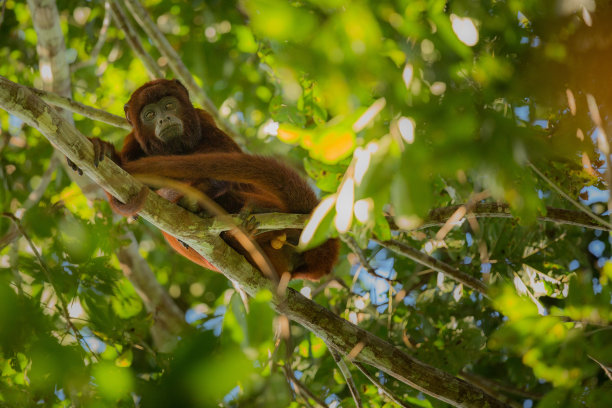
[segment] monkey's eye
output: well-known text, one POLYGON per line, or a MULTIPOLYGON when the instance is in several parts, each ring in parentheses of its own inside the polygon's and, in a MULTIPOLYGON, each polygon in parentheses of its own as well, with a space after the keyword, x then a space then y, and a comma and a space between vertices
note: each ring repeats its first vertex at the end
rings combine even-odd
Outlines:
POLYGON ((175 106, 173 102, 168 102, 165 104, 165 108, 166 110, 170 110, 174 109, 174 105, 175 106))
POLYGON ((155 116, 155 112, 153 111, 148 111, 144 114, 144 118, 147 120, 152 120, 155 116))

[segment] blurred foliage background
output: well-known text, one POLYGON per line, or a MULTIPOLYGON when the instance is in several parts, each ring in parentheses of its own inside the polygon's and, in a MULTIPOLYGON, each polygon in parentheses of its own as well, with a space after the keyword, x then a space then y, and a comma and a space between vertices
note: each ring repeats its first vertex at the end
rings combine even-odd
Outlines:
MULTIPOLYGON (((342 233, 357 242, 370 266, 369 272, 345 245, 333 276, 319 283, 295 281, 290 285, 329 309, 427 363, 479 385, 497 397, 521 407, 612 407, 611 247, 608 230, 542 221, 551 207, 609 219, 608 165, 612 59, 611 6, 592 0, 324 0, 146 1, 142 3, 219 111, 220 119, 236 128, 247 151, 281 157, 305 173, 329 205, 311 243, 342 233), (393 252, 371 239, 397 239, 488 284, 491 300, 433 270, 393 252), (477 218, 440 233, 440 226, 418 228, 433 209, 467 203, 476 214, 481 203, 507 203, 514 218, 477 218), (578 209, 566 197, 580 202, 578 209)), ((0 406, 88 407, 179 406, 354 406, 345 381, 324 343, 300 325, 291 325, 291 342, 280 342, 275 335, 275 317, 265 293, 251 300, 248 314, 231 284, 220 274, 209 272, 172 253, 154 226, 113 216, 104 198, 88 198, 53 156, 53 147, 35 130, 0 110, 0 205, 5 217, 0 219, 0 406), (135 235, 139 250, 192 329, 171 352, 156 349, 150 330, 155 319, 121 269, 117 254, 128 243, 126 230, 135 235), (28 204, 28 197, 45 182, 42 198, 28 204)), ((120 115, 132 91, 150 78, 115 23, 109 25, 99 53, 89 61, 101 35, 106 6, 100 1, 57 0, 74 100, 120 115)), ((37 41, 28 3, 4 0, 0 30, 0 74, 19 84, 42 88, 37 41)), ((448 405, 382 375, 377 378, 408 407, 442 407, 448 405)), ((121 144, 126 131, 76 115, 75 126, 85 135, 121 144)), ((396 406, 355 369, 353 377, 368 407, 396 406)), ((167 60, 141 32, 145 48, 171 78, 167 60)))

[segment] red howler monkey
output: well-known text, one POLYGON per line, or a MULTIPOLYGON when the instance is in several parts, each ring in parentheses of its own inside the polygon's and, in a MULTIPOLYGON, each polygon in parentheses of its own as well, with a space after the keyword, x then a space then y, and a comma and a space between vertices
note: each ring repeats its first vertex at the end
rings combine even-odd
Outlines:
MULTIPOLYGON (((158 79, 147 83, 134 92, 125 107, 126 117, 134 129, 126 138, 121 152, 117 153, 113 145, 98 139, 91 139, 94 146, 96 164, 106 156, 131 173, 144 173, 181 180, 200 190, 231 214, 246 211, 253 213, 272 211, 308 214, 314 209, 318 201, 313 191, 296 171, 272 158, 244 154, 231 138, 216 126, 211 116, 203 110, 194 108, 189 100, 188 92, 181 83, 175 80, 158 79)), ((332 238, 318 247, 298 254, 292 245, 284 245, 283 238, 290 244, 296 244, 301 230, 287 229, 256 234, 254 238, 280 274, 289 271, 293 278, 315 280, 331 272, 338 255, 338 241, 332 238)), ((175 250, 192 261, 207 268, 217 271, 209 262, 195 251, 167 233, 163 232, 166 239, 175 250)), ((132 215, 139 210, 138 199, 126 205, 109 196, 112 209, 123 215, 132 215)), ((175 191, 164 189, 162 196, 174 202, 179 201, 183 196, 175 191)), ((225 240, 240 253, 248 257, 248 253, 232 239, 224 236, 225 240)))

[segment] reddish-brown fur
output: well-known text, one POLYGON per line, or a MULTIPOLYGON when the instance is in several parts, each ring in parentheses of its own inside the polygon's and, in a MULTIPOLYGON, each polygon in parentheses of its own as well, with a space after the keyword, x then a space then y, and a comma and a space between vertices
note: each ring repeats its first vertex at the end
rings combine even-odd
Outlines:
MULTIPOLYGON (((314 209, 318 201, 313 191, 296 171, 272 158, 245 154, 231 138, 218 128, 209 114, 192 106, 185 88, 179 82, 161 79, 149 82, 134 92, 125 108, 126 116, 134 129, 125 139, 123 148, 119 154, 109 144, 103 143, 113 160, 130 173, 144 173, 181 180, 195 187, 207 195, 230 213, 271 211, 308 214, 314 209), (181 105, 181 119, 184 125, 184 135, 170 144, 160 141, 152 131, 147 133, 140 122, 140 111, 142 107, 167 95, 175 96, 181 105)), ((257 234, 255 239, 280 274, 288 270, 294 278, 315 280, 331 272, 338 255, 338 241, 332 238, 320 246, 300 254, 290 245, 285 245, 280 249, 273 248, 270 242, 284 232, 287 236, 287 242, 296 244, 301 230, 288 229, 257 234)), ((176 251, 196 263, 212 270, 218 270, 191 248, 187 247, 169 234, 163 233, 167 240, 176 251)), ((110 201, 113 209, 123 215, 133 215, 145 199, 142 193, 138 198, 127 204, 123 204, 114 199, 110 201)), ((236 243, 232 237, 225 235, 224 239, 233 247, 251 261, 246 251, 236 243)), ((182 197, 179 192, 160 194, 174 202, 178 202, 182 197)))

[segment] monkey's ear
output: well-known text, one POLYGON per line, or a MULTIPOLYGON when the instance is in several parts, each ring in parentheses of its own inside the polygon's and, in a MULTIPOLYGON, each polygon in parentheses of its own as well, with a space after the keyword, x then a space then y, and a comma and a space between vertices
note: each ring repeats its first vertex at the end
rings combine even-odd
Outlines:
POLYGON ((127 104, 125 104, 124 107, 125 116, 127 120, 130 125, 133 125, 130 119, 129 114, 129 105, 127 104))
POLYGON ((188 94, 188 90, 187 89, 179 80, 175 79, 173 79, 174 82, 182 88, 185 92, 186 93, 188 94))

